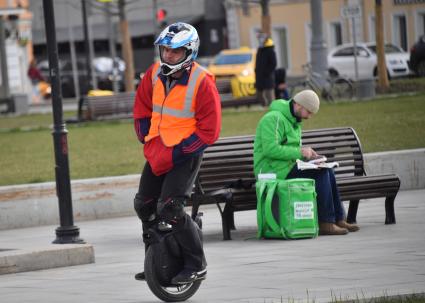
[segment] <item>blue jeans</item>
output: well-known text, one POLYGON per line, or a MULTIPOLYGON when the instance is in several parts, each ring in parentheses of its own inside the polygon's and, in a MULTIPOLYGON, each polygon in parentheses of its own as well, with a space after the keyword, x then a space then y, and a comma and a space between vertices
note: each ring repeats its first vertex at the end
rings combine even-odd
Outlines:
POLYGON ((324 222, 333 223, 345 219, 345 211, 340 199, 336 183, 335 176, 333 169, 320 169, 298 170, 296 164, 289 173, 286 179, 303 178, 315 179, 315 186, 317 197, 318 218, 319 222, 324 222))

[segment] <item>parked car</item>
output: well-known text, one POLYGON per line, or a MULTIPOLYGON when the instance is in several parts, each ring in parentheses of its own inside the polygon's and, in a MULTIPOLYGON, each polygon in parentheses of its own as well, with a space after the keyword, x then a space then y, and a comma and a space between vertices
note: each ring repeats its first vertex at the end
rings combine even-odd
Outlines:
POLYGON ((93 60, 93 65, 96 75, 99 89, 108 90, 113 90, 112 82, 114 79, 114 77, 119 84, 119 90, 124 90, 124 82, 125 62, 121 59, 117 57, 114 62, 111 57, 98 57, 93 60), (113 64, 116 64, 115 69, 113 64))
POLYGON ((208 70, 216 76, 216 79, 220 79, 225 78, 229 79, 234 76, 245 76, 254 75, 255 69, 256 50, 245 47, 242 47, 237 49, 225 49, 219 52, 214 58, 208 66, 208 70))
POLYGON ((255 70, 256 50, 246 47, 242 47, 237 49, 225 49, 219 52, 213 59, 208 66, 208 70, 215 75, 218 90, 223 100, 247 96, 255 94, 255 70))
POLYGON ((412 71, 416 74, 421 77, 425 77, 425 35, 423 35, 412 47, 410 51, 410 67, 412 71))
MULTIPOLYGON (((98 57, 93 60, 93 66, 97 81, 98 89, 107 90, 113 90, 112 81, 114 76, 113 69, 113 62, 112 58, 106 57, 98 57)), ((68 59, 64 60, 59 60, 59 66, 61 81, 62 96, 65 98, 75 97, 75 88, 73 71, 72 66, 72 62, 68 59)), ((76 63, 80 94, 87 94, 89 89, 89 82, 87 77, 86 64, 84 59, 77 59, 76 63)), ((124 79, 125 64, 123 60, 117 58, 117 71, 115 76, 119 84, 119 90, 124 91, 123 77, 124 79)), ((44 77, 47 79, 49 78, 49 67, 48 60, 41 60, 37 66, 44 77)))
MULTIPOLYGON (((354 44, 344 44, 332 49, 328 54, 328 65, 330 73, 347 77, 353 80, 355 79, 354 50, 354 44)), ((357 43, 356 46, 357 61, 358 67, 358 75, 359 79, 369 79, 377 76, 377 66, 376 43, 357 43)), ((393 44, 385 44, 385 54, 387 71, 390 78, 397 77, 407 76, 411 73, 409 67, 409 54, 393 44)))

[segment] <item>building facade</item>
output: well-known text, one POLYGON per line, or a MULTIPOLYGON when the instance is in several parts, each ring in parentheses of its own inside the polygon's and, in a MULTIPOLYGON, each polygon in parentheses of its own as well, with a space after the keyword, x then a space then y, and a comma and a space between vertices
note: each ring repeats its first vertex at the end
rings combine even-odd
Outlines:
POLYGON ((31 24, 32 14, 26 8, 29 2, 25 0, 18 1, 16 0, 0 0, 0 54, 0 99, 6 99, 18 95, 25 95, 27 99, 31 89, 30 81, 27 76, 27 71, 29 63, 32 58, 31 29, 31 24))
MULTIPOLYGON (((155 17, 157 9, 163 9, 167 12, 165 22, 169 24, 178 21, 189 22, 197 28, 201 39, 200 56, 211 57, 224 48, 236 48, 242 46, 258 48, 257 35, 261 27, 261 9, 258 1, 244 0, 141 0, 126 2, 126 16, 128 21, 133 46, 135 71, 142 72, 153 62, 154 56, 153 39, 161 30, 155 17)), ((302 65, 311 60, 310 47, 312 35, 311 24, 311 4, 313 0, 269 0, 272 34, 276 48, 278 67, 286 67, 288 75, 299 75, 303 74, 302 65)), ((18 28, 15 37, 7 38, 8 47, 18 48, 21 58, 9 55, 7 59, 13 71, 19 62, 19 81, 17 72, 13 74, 11 82, 12 90, 16 91, 25 86, 25 69, 33 54, 39 59, 47 58, 42 0, 0 0, 0 6, 6 26, 18 28), (9 20, 5 11, 12 8, 24 9, 17 20, 9 20)), ((356 32, 356 42, 375 40, 375 0, 321 0, 322 8, 324 41, 328 50, 340 44, 353 42, 353 32, 356 32), (347 6, 359 6, 361 14, 354 19, 342 17, 341 10, 347 6)), ((381 0, 384 14, 384 39, 403 48, 407 51, 421 35, 425 35, 425 0, 381 0)), ((72 50, 81 58, 85 54, 81 0, 54 0, 56 35, 60 58, 70 58, 72 50)), ((88 25, 92 51, 94 56, 110 56, 111 38, 116 48, 116 53, 120 56, 121 40, 117 12, 116 1, 111 2, 112 14, 108 14, 102 1, 92 0, 85 0, 88 5, 88 25)), ((14 56, 18 53, 9 51, 14 56)))
MULTIPOLYGON (((311 23, 310 19, 311 0, 270 0, 270 12, 272 27, 272 37, 274 41, 278 60, 278 66, 286 68, 289 75, 302 75, 302 65, 310 61, 311 23)), ((355 18, 354 24, 357 42, 364 42, 375 41, 375 0, 322 0, 323 28, 324 40, 328 49, 344 43, 353 42, 353 29, 352 18, 344 18, 340 11, 346 6, 360 6, 360 17, 355 18)), ((407 51, 417 40, 420 36, 425 34, 425 0, 382 0, 382 4, 384 23, 384 38, 386 42, 395 44, 407 51)), ((260 5, 247 1, 248 9, 243 7, 243 1, 237 0, 226 0, 226 7, 230 9, 227 13, 229 29, 229 37, 238 36, 238 38, 233 40, 233 47, 246 46, 254 48, 258 47, 257 34, 261 27, 261 10, 260 5)))
MULTIPOLYGON (((212 56, 226 46, 226 23, 223 0, 142 0, 138 1, 126 1, 125 10, 132 42, 135 68, 136 72, 143 72, 154 60, 154 50, 153 46, 154 38, 165 24, 159 25, 156 19, 156 11, 160 9, 165 10, 166 17, 163 23, 170 24, 177 21, 188 22, 197 28, 201 37, 201 43, 200 56, 212 56)), ((110 56, 110 36, 114 37, 117 54, 120 55, 121 45, 117 1, 113 1, 110 5, 110 14, 109 16, 104 2, 93 0, 86 0, 89 34, 94 56, 110 56)), ((74 44, 77 54, 84 54, 84 39, 81 1, 71 0, 54 0, 56 24, 56 35, 60 56, 65 57, 69 56, 71 43, 74 44)), ((42 1, 30 0, 29 10, 33 13, 32 31, 33 37, 34 51, 37 57, 46 58, 44 22, 42 1)))

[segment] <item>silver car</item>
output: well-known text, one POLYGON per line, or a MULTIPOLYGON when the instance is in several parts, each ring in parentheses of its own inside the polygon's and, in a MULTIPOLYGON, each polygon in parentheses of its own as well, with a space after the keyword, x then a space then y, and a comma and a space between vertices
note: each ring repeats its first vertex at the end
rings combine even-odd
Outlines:
MULTIPOLYGON (((343 44, 331 50, 328 55, 328 66, 331 73, 347 77, 355 81, 355 69, 354 48, 353 44, 343 44)), ((377 76, 377 62, 376 47, 375 43, 357 43, 356 48, 358 71, 358 79, 369 79, 377 76)), ((397 77, 407 76, 411 74, 409 67, 409 54, 393 44, 385 44, 385 54, 387 71, 390 78, 397 77)))

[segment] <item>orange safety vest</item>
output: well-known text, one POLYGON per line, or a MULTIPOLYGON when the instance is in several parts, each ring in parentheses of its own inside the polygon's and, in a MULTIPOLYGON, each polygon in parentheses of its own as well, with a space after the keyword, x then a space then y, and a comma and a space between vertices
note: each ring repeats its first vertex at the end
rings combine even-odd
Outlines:
POLYGON ((167 96, 165 94, 165 88, 162 81, 159 79, 160 67, 159 62, 156 62, 152 70, 152 80, 153 92, 152 101, 153 105, 150 130, 148 134, 145 138, 145 143, 153 138, 160 136, 163 143, 168 147, 175 146, 188 137, 196 130, 196 121, 195 117, 196 99, 197 92, 200 84, 206 75, 211 75, 208 71, 195 62, 192 67, 187 85, 182 85, 176 84, 169 92, 167 96))

